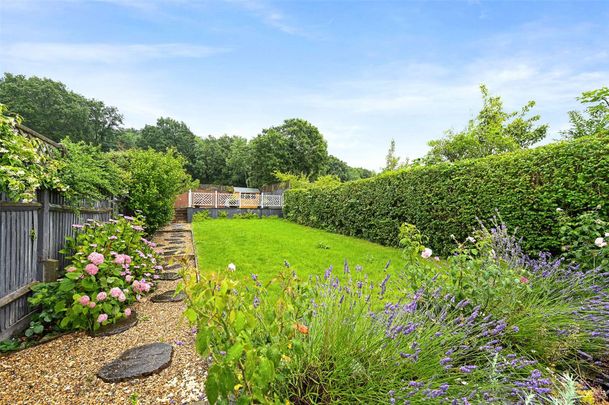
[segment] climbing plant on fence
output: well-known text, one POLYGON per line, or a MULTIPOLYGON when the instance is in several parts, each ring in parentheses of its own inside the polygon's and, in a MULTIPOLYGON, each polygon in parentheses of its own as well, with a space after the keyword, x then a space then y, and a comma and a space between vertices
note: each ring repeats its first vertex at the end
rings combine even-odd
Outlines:
POLYGON ((285 195, 284 215, 290 220, 303 224, 366 239, 388 245, 397 245, 400 224, 413 223, 429 239, 431 247, 446 254, 451 247, 443 243, 453 235, 463 239, 477 223, 477 219, 488 220, 499 212, 506 224, 524 237, 523 246, 528 251, 535 252, 541 250, 557 251, 561 248, 557 208, 570 215, 575 215, 600 205, 599 214, 606 219, 609 215, 609 206, 605 205, 609 195, 609 137, 599 136, 559 142, 537 148, 451 164, 447 163, 414 167, 336 186, 301 190, 289 190, 285 195))

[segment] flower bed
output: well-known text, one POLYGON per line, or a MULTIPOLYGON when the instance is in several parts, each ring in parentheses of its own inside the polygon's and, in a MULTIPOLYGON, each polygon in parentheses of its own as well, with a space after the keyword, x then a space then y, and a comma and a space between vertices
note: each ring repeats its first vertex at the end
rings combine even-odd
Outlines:
POLYGON ((607 273, 600 267, 583 273, 572 263, 545 255, 535 260, 523 254, 518 240, 500 224, 488 229, 484 227, 458 245, 454 255, 445 261, 436 260, 431 250, 422 245, 422 236, 412 227, 403 228, 403 243, 409 263, 404 271, 396 275, 387 274, 381 283, 372 282, 359 266, 352 269, 346 261, 342 269, 327 269, 324 274, 302 281, 288 267, 273 280, 260 280, 255 273, 240 279, 237 273, 204 275, 199 283, 188 277, 184 287, 190 299, 186 315, 199 329, 196 342, 199 353, 212 359, 206 384, 206 392, 211 403, 235 400, 239 403, 261 402, 324 403, 455 403, 571 403, 583 396, 590 398, 603 392, 590 388, 602 383, 609 340, 609 302, 607 273), (282 294, 269 296, 268 289, 277 283, 282 294))
POLYGON ((80 230, 74 238, 69 238, 62 253, 66 254, 71 263, 65 270, 65 274, 56 282, 36 284, 33 288, 34 293, 30 300, 31 305, 41 306, 42 310, 32 324, 32 328, 42 331, 42 325, 61 330, 96 330, 102 326, 130 316, 132 312, 131 305, 143 295, 154 289, 155 272, 162 269, 160 258, 154 249, 155 244, 145 239, 142 219, 125 216, 121 216, 106 223, 90 222, 84 225, 72 225, 80 230))

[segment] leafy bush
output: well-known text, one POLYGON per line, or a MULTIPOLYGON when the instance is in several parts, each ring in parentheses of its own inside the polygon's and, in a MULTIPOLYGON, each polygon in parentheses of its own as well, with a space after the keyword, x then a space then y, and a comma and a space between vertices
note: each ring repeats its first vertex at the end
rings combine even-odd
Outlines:
POLYGON ((72 225, 80 230, 75 237, 67 239, 66 246, 62 253, 66 254, 71 262, 62 278, 55 282, 38 284, 31 288, 35 292, 29 300, 30 304, 42 307, 36 321, 61 330, 96 330, 101 326, 131 315, 130 305, 154 287, 155 271, 162 269, 160 258, 153 249, 154 244, 144 238, 143 220, 129 217, 120 217, 107 223, 89 222, 85 225, 72 225))
POLYGON ((205 221, 211 219, 211 218, 210 214, 208 210, 203 210, 193 214, 192 221, 195 222, 200 222, 205 221))
POLYGON ((233 215, 232 219, 260 219, 260 218, 256 213, 252 212, 243 212, 245 213, 237 214, 233 215))
POLYGON ((131 150, 123 152, 118 152, 111 155, 115 162, 129 174, 127 186, 129 196, 125 203, 126 210, 132 214, 139 212, 146 218, 146 228, 151 234, 170 221, 173 217, 175 200, 178 194, 193 187, 192 179, 185 171, 185 159, 171 148, 165 152, 158 152, 150 150, 131 150))
POLYGON ((17 125, 20 121, 19 117, 11 118, 6 115, 7 107, 0 103, 0 192, 5 192, 10 200, 17 201, 21 200, 28 202, 36 199, 36 191, 40 188, 54 189, 62 191, 67 189, 58 176, 58 172, 62 165, 57 159, 59 152, 50 148, 45 148, 42 142, 38 139, 20 134, 17 125))
POLYGON ((609 223, 601 218, 598 209, 582 213, 573 218, 568 215, 562 210, 558 209, 559 216, 560 234, 563 252, 562 257, 570 262, 579 264, 584 269, 591 269, 601 265, 605 267, 609 264, 609 249, 608 245, 609 237, 609 223))
MULTIPOLYGON (((477 224, 477 218, 484 220, 491 218, 498 209, 509 229, 517 229, 523 237, 522 246, 528 252, 550 251, 557 254, 560 250, 560 226, 557 221, 556 208, 563 208, 569 215, 574 216, 604 203, 609 192, 609 143, 607 137, 586 137, 571 141, 558 142, 533 149, 451 164, 445 163, 428 166, 419 166, 380 175, 374 178, 345 183, 335 187, 312 188, 307 190, 288 190, 285 194, 284 216, 298 223, 365 239, 387 245, 397 245, 400 225, 406 222, 415 225, 429 241, 430 247, 443 254, 450 253, 451 234, 462 241, 477 224)), ((609 218, 609 209, 605 206, 598 212, 602 218, 609 218)))
POLYGON ((82 200, 90 202, 100 201, 110 198, 124 196, 127 192, 125 184, 128 175, 115 164, 107 153, 102 152, 99 146, 88 145, 83 142, 74 143, 67 138, 61 142, 67 152, 63 160, 64 164, 59 173, 62 182, 70 187, 64 195, 69 202, 78 203, 82 200))
POLYGON ((301 293, 294 277, 283 275, 274 281, 281 284, 281 295, 276 301, 266 300, 267 291, 257 279, 256 275, 252 275, 252 285, 247 288, 241 283, 222 274, 211 273, 202 276, 201 282, 196 282, 194 277, 186 279, 186 289, 189 299, 189 306, 185 313, 186 317, 198 326, 196 345, 197 351, 203 356, 213 358, 206 382, 206 393, 210 403, 215 403, 219 400, 229 400, 236 396, 241 404, 255 402, 264 403, 277 398, 272 392, 272 384, 281 377, 282 367, 285 362, 285 353, 302 350, 301 338, 305 332, 303 325, 299 330, 297 320, 303 314, 295 298, 301 293))
POLYGON ((218 218, 227 218, 228 216, 228 212, 224 210, 219 210, 218 213, 218 218))

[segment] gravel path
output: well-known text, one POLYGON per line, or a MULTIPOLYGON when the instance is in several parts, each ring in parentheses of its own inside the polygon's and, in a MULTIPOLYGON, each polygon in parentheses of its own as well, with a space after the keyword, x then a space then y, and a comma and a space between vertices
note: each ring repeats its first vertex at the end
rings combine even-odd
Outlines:
MULTIPOLYGON (((180 404, 204 399, 205 362, 194 350, 195 335, 186 321, 181 315, 185 308, 185 302, 152 304, 149 296, 134 306, 139 318, 139 324, 125 332, 113 336, 93 338, 82 332, 66 335, 47 343, 0 358, 0 404, 154 404, 171 403, 180 404), (95 375, 103 365, 113 360, 126 350, 140 345, 161 341, 173 345, 174 353, 171 365, 159 373, 146 378, 113 384, 105 383, 95 375), (139 402, 132 402, 136 397, 139 402)), ((157 294, 177 287, 178 281, 164 281, 158 283, 157 294)), ((155 240, 167 239, 173 232, 161 232, 155 240)), ((185 246, 186 251, 192 252, 192 242, 189 246, 185 246)), ((186 235, 182 226, 181 236, 186 235)))

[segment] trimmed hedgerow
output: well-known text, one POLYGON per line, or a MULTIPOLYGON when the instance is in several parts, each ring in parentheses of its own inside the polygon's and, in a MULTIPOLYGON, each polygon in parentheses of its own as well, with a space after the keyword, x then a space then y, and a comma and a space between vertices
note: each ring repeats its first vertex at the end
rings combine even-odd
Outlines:
POLYGON ((397 245, 400 224, 413 223, 429 240, 431 248, 445 254, 451 248, 445 244, 452 236, 463 239, 477 224, 477 219, 488 220, 499 212, 504 222, 523 236, 523 246, 528 252, 547 251, 558 252, 561 247, 557 207, 572 215, 600 206, 600 215, 605 218, 609 217, 609 206, 605 206, 609 192, 609 137, 599 136, 559 142, 537 148, 451 164, 445 163, 429 166, 418 166, 336 186, 303 190, 289 190, 285 195, 284 215, 295 222, 389 245, 397 245))

